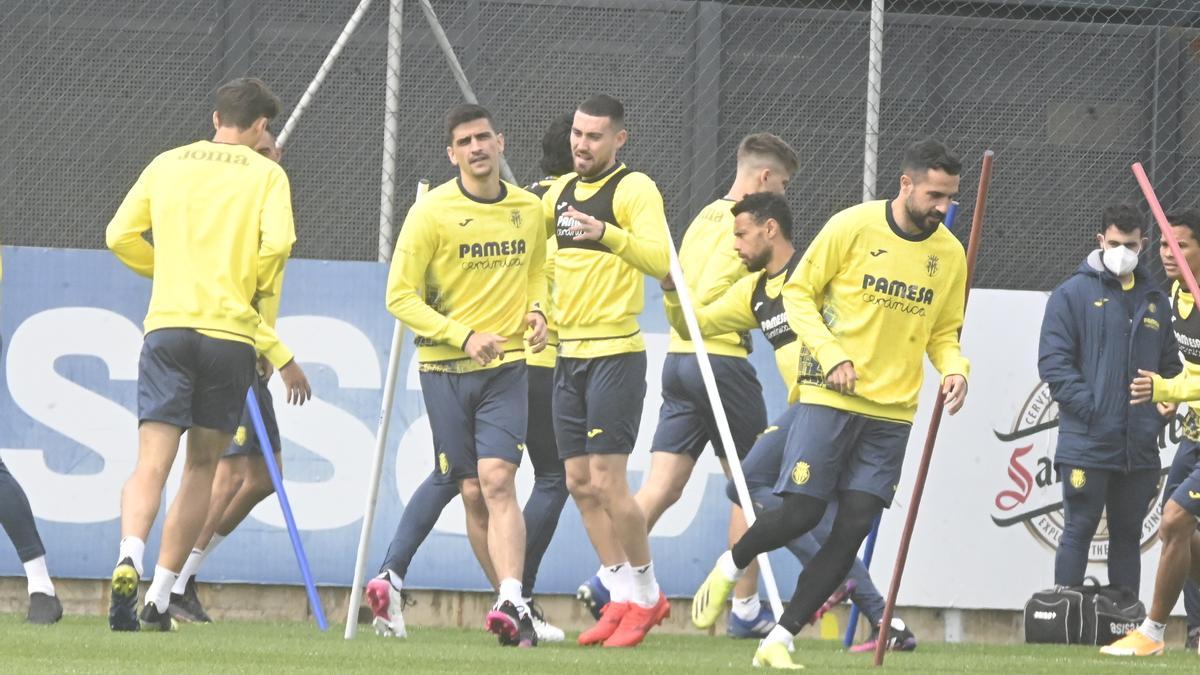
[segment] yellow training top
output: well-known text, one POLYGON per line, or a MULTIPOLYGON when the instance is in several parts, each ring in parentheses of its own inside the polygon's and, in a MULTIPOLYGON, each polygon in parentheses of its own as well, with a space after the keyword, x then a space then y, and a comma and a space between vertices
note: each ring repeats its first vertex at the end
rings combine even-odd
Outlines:
POLYGON ((644 274, 661 280, 669 269, 667 229, 662 197, 653 181, 645 174, 633 172, 620 163, 596 178, 583 179, 572 173, 560 177, 543 196, 543 208, 549 234, 557 237, 558 250, 555 256, 554 310, 559 337, 559 355, 564 357, 591 358, 642 351, 646 348, 637 320, 644 306, 644 274), (575 223, 564 214, 569 205, 604 222, 606 226, 600 241, 576 241, 568 231, 575 223))
POLYGON ((854 395, 843 395, 826 387, 824 377, 803 379, 799 401, 891 420, 912 422, 923 378, 923 353, 943 376, 968 374, 969 362, 962 356, 959 341, 965 303, 966 263, 962 246, 944 226, 920 235, 905 234, 893 220, 890 201, 872 201, 852 207, 834 215, 815 238, 782 293, 791 327, 814 354, 822 377, 847 360, 853 364, 858 378, 854 395))
POLYGON ((1172 327, 1176 337, 1183 363, 1183 369, 1181 373, 1169 379, 1157 374, 1152 375, 1153 387, 1152 396, 1153 402, 1188 402, 1190 412, 1186 420, 1185 429, 1190 437, 1196 435, 1195 424, 1194 408, 1200 408, 1200 403, 1192 404, 1200 398, 1200 315, 1195 314, 1195 304, 1193 296, 1180 281, 1174 281, 1171 292, 1174 303, 1172 327))
POLYGON ((387 309, 417 335, 418 355, 423 370, 466 372, 480 369, 462 350, 471 332, 479 331, 507 337, 504 360, 492 360, 489 369, 524 357, 525 315, 531 311, 543 312, 546 284, 544 270, 545 242, 541 206, 536 197, 519 187, 503 182, 499 198, 487 200, 468 194, 456 178, 429 191, 410 208, 399 235, 387 281, 387 309))
MULTIPOLYGON (((723 198, 710 203, 699 212, 689 226, 683 238, 678 254, 685 281, 690 292, 693 304, 703 306, 713 302, 735 283, 749 273, 734 248, 734 218, 731 209, 735 201, 723 198)), ((749 335, 733 332, 711 336, 705 330, 704 347, 711 354, 746 358, 750 344, 749 335)), ((682 337, 681 332, 672 327, 668 349, 668 353, 695 353, 695 347, 691 341, 682 337)))
POLYGON ((146 332, 164 328, 192 328, 213 336, 254 344, 262 311, 274 301, 276 312, 284 267, 295 238, 289 183, 283 168, 246 146, 201 141, 162 153, 148 165, 124 199, 106 230, 106 243, 119 260, 134 271, 153 280, 151 297, 144 325, 146 332), (151 230, 153 247, 142 235, 151 230))
MULTIPOLYGON (((759 327, 774 349, 777 368, 788 389, 788 404, 795 403, 799 396, 800 364, 806 360, 807 353, 788 322, 781 293, 786 282, 794 272, 800 260, 800 253, 796 252, 785 267, 771 276, 762 270, 740 279, 713 302, 696 310, 696 318, 703 336, 716 335, 730 331, 744 331, 759 327)), ((668 290, 664 295, 664 303, 669 324, 682 336, 690 337, 677 293, 668 290)))

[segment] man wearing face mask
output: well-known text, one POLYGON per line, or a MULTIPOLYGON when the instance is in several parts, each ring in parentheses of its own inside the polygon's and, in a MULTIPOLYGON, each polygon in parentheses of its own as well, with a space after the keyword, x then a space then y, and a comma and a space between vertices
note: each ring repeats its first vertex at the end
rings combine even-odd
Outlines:
POLYGON ((1170 326, 1170 300, 1138 266, 1138 255, 1147 243, 1142 217, 1134 207, 1123 204, 1105 207, 1097 240, 1100 248, 1091 252, 1071 277, 1054 290, 1047 302, 1039 346, 1039 372, 1059 407, 1059 432, 1054 464, 1062 483, 1065 525, 1055 558, 1054 584, 1069 586, 1083 584, 1091 541, 1106 510, 1109 542, 1107 563, 1110 583, 1138 592, 1140 579, 1140 539, 1143 520, 1155 497, 1161 467, 1156 437, 1174 411, 1174 405, 1146 403, 1130 406, 1127 383, 1139 368, 1171 375, 1181 372, 1176 340, 1170 326))

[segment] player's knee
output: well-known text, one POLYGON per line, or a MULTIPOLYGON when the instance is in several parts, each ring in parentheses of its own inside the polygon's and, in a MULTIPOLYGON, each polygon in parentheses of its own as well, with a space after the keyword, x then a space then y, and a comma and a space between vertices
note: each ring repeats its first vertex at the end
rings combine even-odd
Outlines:
POLYGON ((476 479, 466 479, 460 482, 460 493, 464 503, 464 507, 468 509, 486 509, 482 491, 479 481, 476 479))
POLYGON ((274 485, 271 480, 269 474, 264 467, 261 471, 256 471, 249 475, 242 488, 249 492, 253 498, 260 501, 272 495, 275 491, 274 485))
POLYGON ((568 473, 566 477, 566 484, 569 492, 573 498, 578 503, 583 502, 592 503, 597 500, 597 496, 596 491, 589 478, 586 474, 580 475, 568 473))
POLYGON ((1163 510, 1163 516, 1159 530, 1159 537, 1163 543, 1189 543, 1197 526, 1197 520, 1191 513, 1180 507, 1172 501, 1168 501, 1163 510))
POLYGON ((497 472, 489 475, 480 477, 479 484, 483 500, 487 503, 515 499, 515 486, 512 476, 497 472))

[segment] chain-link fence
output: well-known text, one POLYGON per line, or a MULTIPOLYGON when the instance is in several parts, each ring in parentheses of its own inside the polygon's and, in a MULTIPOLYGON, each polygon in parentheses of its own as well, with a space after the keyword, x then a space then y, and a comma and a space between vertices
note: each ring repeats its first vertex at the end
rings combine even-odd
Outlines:
MULTIPOLYGON (((1200 176, 1200 14, 1194 3, 1128 0, 887 0, 883 34, 876 190, 882 198, 895 192, 900 152, 911 141, 931 135, 948 142, 967 162, 961 201, 969 215, 981 151, 994 148, 997 161, 978 282, 985 287, 1049 289, 1070 272, 1092 246, 1102 205, 1121 200, 1143 204, 1128 168, 1135 159, 1145 162, 1167 210, 1198 201, 1188 193, 1200 176)), ((862 200, 871 38, 871 0, 700 2, 669 0, 433 0, 437 16, 479 101, 493 110, 508 140, 508 160, 520 181, 535 180, 544 125, 592 92, 609 92, 626 102, 631 138, 623 158, 658 181, 677 235, 701 206, 728 189, 736 144, 746 133, 772 130, 796 146, 803 164, 790 193, 805 244, 831 213, 862 200)), ((9 0, 0 7, 0 204, 0 234, 7 245, 102 247, 104 226, 142 167, 158 152, 208 135, 212 93, 222 81, 249 73, 264 78, 292 111, 357 7, 349 0, 9 0)), ((389 0, 374 0, 286 143, 284 162, 293 184, 299 241, 296 256, 371 261, 378 249, 389 0)), ((437 183, 451 177, 440 126, 443 111, 463 98, 418 0, 405 0, 400 58, 396 209, 402 215, 419 177, 437 183)))

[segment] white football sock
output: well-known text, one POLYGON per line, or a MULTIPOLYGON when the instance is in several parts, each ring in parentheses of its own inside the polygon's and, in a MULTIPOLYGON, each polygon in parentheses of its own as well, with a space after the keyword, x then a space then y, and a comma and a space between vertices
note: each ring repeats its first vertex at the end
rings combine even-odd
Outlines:
POLYGON ((515 607, 520 608, 526 606, 522 594, 522 582, 514 578, 505 578, 500 581, 499 588, 499 604, 507 601, 512 603, 515 607))
POLYGON ((616 575, 613 570, 617 568, 615 566, 611 568, 602 564, 596 574, 601 583, 611 594, 612 590, 616 583, 616 575))
POLYGON ((132 536, 121 538, 117 564, 127 558, 131 559, 134 567, 140 577, 144 575, 143 561, 146 543, 140 538, 132 536))
POLYGON ((30 595, 40 592, 51 596, 55 596, 55 589, 47 568, 45 554, 22 564, 27 578, 27 590, 30 595))
POLYGON ((403 579, 391 569, 386 571, 387 578, 394 589, 399 592, 403 589, 403 579))
POLYGON ((764 640, 764 642, 776 642, 790 648, 793 642, 795 636, 780 625, 776 625, 764 640))
POLYGON ((644 566, 630 569, 633 585, 633 601, 640 606, 646 608, 655 606, 659 601, 660 590, 654 574, 653 561, 644 566))
POLYGON ((717 567, 728 580, 735 582, 743 576, 744 570, 738 568, 734 562, 732 552, 727 550, 719 558, 717 562, 717 567))
POLYGON ((146 595, 145 604, 153 603, 160 613, 164 612, 168 609, 171 589, 179 575, 177 573, 160 566, 156 566, 153 579, 146 595))
POLYGON ((632 601, 633 597, 633 585, 632 570, 628 562, 624 562, 617 565, 610 567, 609 571, 612 576, 612 580, 608 587, 610 594, 610 601, 615 603, 632 601))
POLYGON ((185 593, 188 582, 196 573, 204 557, 204 552, 194 548, 189 555, 184 564, 176 581, 171 590, 172 594, 181 595, 185 593))
POLYGON ((1138 630, 1153 640, 1160 642, 1164 641, 1164 637, 1166 625, 1165 623, 1156 622, 1147 617, 1138 630))
POLYGON ((762 606, 759 596, 757 594, 746 598, 734 598, 732 605, 732 612, 735 616, 744 621, 753 621, 759 616, 762 606))

